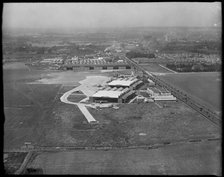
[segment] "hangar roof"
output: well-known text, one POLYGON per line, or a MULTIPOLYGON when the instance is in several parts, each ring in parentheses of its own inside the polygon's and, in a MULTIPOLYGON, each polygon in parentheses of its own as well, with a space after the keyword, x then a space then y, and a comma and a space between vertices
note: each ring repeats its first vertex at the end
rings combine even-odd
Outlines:
POLYGON ((114 91, 108 90, 110 91, 105 90, 101 90, 92 95, 92 97, 102 97, 115 98, 119 98, 119 96, 124 92, 122 91, 114 91))
POLYGON ((139 79, 134 79, 130 80, 132 79, 127 80, 117 79, 118 80, 114 80, 107 84, 110 86, 130 86, 131 85, 139 79))

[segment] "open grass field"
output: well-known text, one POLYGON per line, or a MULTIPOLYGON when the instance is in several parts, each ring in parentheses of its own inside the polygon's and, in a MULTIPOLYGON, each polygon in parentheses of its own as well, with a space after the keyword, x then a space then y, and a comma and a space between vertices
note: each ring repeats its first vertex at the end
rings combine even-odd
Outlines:
POLYGON ((12 103, 7 100, 13 100, 10 94, 4 96, 7 98, 4 100, 5 104, 4 111, 5 116, 4 131, 4 148, 7 149, 18 148, 25 144, 23 142, 30 142, 34 145, 37 145, 40 140, 40 137, 48 131, 44 132, 44 127, 51 123, 47 119, 51 113, 52 107, 54 105, 55 97, 60 87, 61 86, 55 85, 51 85, 51 87, 47 86, 48 87, 43 87, 43 85, 38 85, 30 92, 26 92, 23 86, 15 89, 21 93, 23 93, 13 99, 16 99, 12 103), (24 100, 26 102, 19 103, 24 100), (16 101, 20 99, 20 102, 16 101), (31 102, 31 104, 28 103, 31 102))
POLYGON ((25 63, 18 62, 14 62, 12 63, 5 63, 3 66, 4 69, 22 69, 29 70, 29 68, 25 65, 23 64, 25 63))
POLYGON ((136 104, 122 105, 117 111, 112 108, 105 108, 101 110, 97 110, 90 108, 88 108, 90 112, 97 121, 99 121, 99 124, 95 125, 88 124, 85 118, 76 106, 57 102, 52 109, 52 113, 44 120, 47 121, 45 124, 47 135, 42 136, 40 146, 73 146, 77 147, 94 146, 118 146, 141 145, 146 145, 168 141, 173 142, 194 138, 199 139, 218 137, 220 136, 219 130, 207 120, 188 108, 184 105, 176 103, 168 104, 173 106, 162 109, 157 106, 153 103, 145 104, 136 104), (140 133, 145 133, 145 136, 141 136, 140 133))
MULTIPOLYGON (((160 109, 155 103, 141 104, 124 104, 120 105, 120 109, 116 110, 112 108, 105 108, 101 110, 96 110, 88 108, 90 112, 96 120, 100 122, 98 125, 88 125, 87 121, 78 108, 74 105, 70 105, 60 102, 60 98, 65 91, 80 84, 78 82, 87 76, 92 74, 85 72, 81 73, 69 72, 41 73, 40 71, 33 74, 29 70, 24 71, 12 70, 15 72, 19 72, 24 74, 9 74, 4 76, 4 105, 5 121, 4 148, 8 149, 21 147, 26 142, 32 142, 33 145, 50 146, 115 146, 142 145, 166 141, 176 141, 184 139, 199 137, 199 138, 219 136, 219 130, 206 119, 182 103, 171 102, 168 107, 160 109), (142 133, 145 134, 144 136, 138 135, 142 133)), ((78 101, 85 97, 82 95, 70 95, 78 101)))
POLYGON ((46 135, 49 128, 52 122, 48 119, 52 113, 52 109, 55 102, 59 101, 59 97, 57 95, 61 88, 61 84, 30 84, 30 83, 43 78, 48 78, 49 72, 43 71, 31 71, 26 68, 16 67, 12 67, 3 70, 3 79, 4 109, 4 114, 5 118, 4 127, 4 149, 7 150, 19 148, 24 145, 25 142, 30 142, 34 145, 38 145, 42 141, 42 137, 46 135))
MULTIPOLYGON (((60 98, 65 92, 81 84, 78 82, 82 80, 87 76, 95 75, 96 72, 87 73, 89 72, 78 73, 74 72, 57 72, 30 70, 25 67, 21 67, 21 63, 18 68, 16 64, 15 66, 10 68, 4 69, 3 73, 4 109, 5 120, 4 125, 4 149, 7 150, 16 149, 22 147, 25 142, 30 142, 34 145, 76 145, 76 143, 74 144, 79 138, 84 139, 81 135, 80 130, 76 130, 79 132, 75 140, 71 135, 75 134, 73 127, 77 127, 77 129, 89 128, 85 118, 76 106, 61 103, 60 98), (72 126, 71 128, 66 128, 67 125, 72 126)), ((74 98, 79 101, 86 96, 81 95, 77 95, 78 98, 74 98)))
POLYGON ((75 94, 77 95, 73 94, 75 95, 70 95, 68 98, 69 101, 74 102, 78 102, 84 99, 85 98, 87 97, 84 95, 79 95, 75 94))
MULTIPOLYGON (((205 118, 181 102, 173 102, 167 103, 167 107, 161 108, 154 103, 142 104, 119 104, 119 109, 105 108, 96 110, 91 108, 87 108, 99 124, 89 124, 76 105, 65 104, 60 101, 60 97, 68 90, 80 85, 79 81, 88 76, 100 75, 100 73, 92 72, 82 72, 78 73, 74 72, 52 72, 32 71, 21 69, 8 69, 4 71, 3 79, 4 83, 4 112, 5 116, 4 131, 4 150, 6 151, 22 147, 25 142, 30 142, 35 146, 72 146, 77 147, 82 146, 109 146, 150 145, 156 143, 186 141, 185 143, 190 139, 204 139, 220 137, 220 130, 205 118)), ((133 172, 135 174, 172 174, 180 172, 184 174, 188 174, 195 170, 195 174, 200 174, 207 172, 214 174, 218 174, 218 155, 220 146, 213 141, 206 144, 191 146, 177 146, 169 149, 147 151, 143 150, 126 150, 116 153, 110 151, 102 156, 103 152, 97 151, 93 153, 87 153, 91 151, 79 151, 72 153, 66 152, 59 154, 53 153, 49 155, 44 153, 36 158, 31 165, 38 166, 43 169, 44 173, 52 174, 57 173, 77 173, 88 174, 90 171, 98 174, 129 174, 133 172), (189 167, 186 168, 187 163, 189 167)), ((162 107, 163 103, 158 103, 162 107)))
POLYGON ((166 73, 173 73, 170 71, 165 69, 160 66, 158 65, 160 64, 156 64, 152 63, 150 64, 140 64, 140 66, 141 66, 147 70, 147 71, 151 72, 166 73))
POLYGON ((102 150, 92 151, 90 150, 86 151, 80 150, 76 151, 56 152, 46 152, 38 155, 28 167, 42 169, 45 174, 106 174, 113 175, 117 174, 126 175, 137 175, 141 174, 146 175, 177 175, 175 174, 184 175, 221 175, 221 163, 220 159, 221 147, 220 142, 216 142, 211 142, 189 143, 184 144, 172 145, 156 149, 132 149, 114 150, 106 151, 102 150))
POLYGON ((187 73, 169 74, 161 76, 158 76, 165 80, 166 81, 181 89, 185 91, 205 104, 212 108, 216 111, 221 111, 221 73, 215 72, 204 72, 202 73, 187 73))
POLYGON ((109 146, 136 145, 145 145, 167 141, 177 141, 185 139, 198 138, 203 138, 215 136, 220 136, 220 131, 212 124, 206 119, 182 103, 177 102, 168 103, 169 106, 165 108, 159 108, 155 103, 139 104, 128 104, 120 106, 120 109, 116 110, 112 108, 106 108, 102 110, 95 110, 90 108, 90 112, 96 120, 103 123, 102 128, 97 130, 98 131, 97 136, 93 136, 90 140, 100 144, 100 142, 105 143, 109 146), (143 136, 139 135, 142 133, 146 134, 143 136), (110 142, 109 140, 113 140, 110 142))

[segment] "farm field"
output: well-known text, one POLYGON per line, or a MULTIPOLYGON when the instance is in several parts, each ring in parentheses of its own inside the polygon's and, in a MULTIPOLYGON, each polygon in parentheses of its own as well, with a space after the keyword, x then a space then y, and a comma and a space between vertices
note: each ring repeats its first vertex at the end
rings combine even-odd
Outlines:
POLYGON ((221 151, 221 147, 220 142, 213 141, 209 142, 191 143, 171 145, 161 148, 155 149, 134 149, 112 150, 107 151, 103 150, 81 150, 61 152, 45 152, 37 155, 37 157, 27 166, 30 168, 42 169, 45 174, 110 174, 137 175, 141 174, 146 175, 173 175, 177 174, 184 175, 221 175, 221 159, 220 155, 221 151))
POLYGON ((201 73, 186 73, 170 74, 158 76, 162 79, 185 91, 197 99, 198 99, 206 105, 210 107, 214 110, 218 112, 222 111, 221 110, 221 73, 215 72, 205 72, 201 73))

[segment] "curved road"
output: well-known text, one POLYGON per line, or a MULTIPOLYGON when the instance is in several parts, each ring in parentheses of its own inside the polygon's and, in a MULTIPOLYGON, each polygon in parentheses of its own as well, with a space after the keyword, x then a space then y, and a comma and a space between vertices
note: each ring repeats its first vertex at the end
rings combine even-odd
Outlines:
POLYGON ((68 91, 61 96, 60 98, 61 102, 63 102, 69 104, 77 105, 80 110, 86 118, 89 123, 93 122, 97 122, 96 121, 93 117, 89 112, 87 108, 86 109, 85 104, 81 103, 77 103, 69 101, 68 98, 73 92, 80 90, 79 87, 77 87, 73 89, 68 91))

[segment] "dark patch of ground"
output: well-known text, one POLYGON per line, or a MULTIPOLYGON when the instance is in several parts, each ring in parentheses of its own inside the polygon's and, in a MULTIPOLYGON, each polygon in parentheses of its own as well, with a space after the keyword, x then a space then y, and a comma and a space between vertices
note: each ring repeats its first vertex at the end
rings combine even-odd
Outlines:
POLYGON ((4 166, 5 174, 14 174, 19 168, 23 162, 23 161, 25 158, 27 154, 27 152, 6 152, 8 153, 4 153, 4 166))

